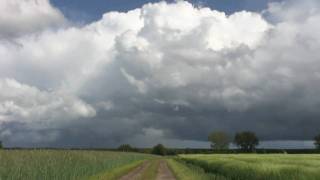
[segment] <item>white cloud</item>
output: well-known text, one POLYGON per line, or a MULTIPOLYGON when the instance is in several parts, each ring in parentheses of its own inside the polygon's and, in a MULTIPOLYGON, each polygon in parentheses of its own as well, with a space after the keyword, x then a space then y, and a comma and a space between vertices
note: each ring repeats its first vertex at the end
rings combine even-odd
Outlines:
POLYGON ((56 126, 58 126, 66 120, 69 120, 83 118, 89 118, 95 116, 95 109, 78 98, 77 98, 72 95, 65 94, 62 92, 54 92, 42 91, 34 87, 22 84, 12 79, 0 79, 0 91, 2 92, 0 95, 0 124, 8 122, 17 122, 25 124, 31 123, 34 128, 49 128, 53 128, 56 126))
POLYGON ((49 0, 2 0, 0 3, 0 38, 14 38, 23 35, 40 31, 46 29, 50 27, 56 27, 67 22, 61 12, 57 9, 51 6, 49 0))

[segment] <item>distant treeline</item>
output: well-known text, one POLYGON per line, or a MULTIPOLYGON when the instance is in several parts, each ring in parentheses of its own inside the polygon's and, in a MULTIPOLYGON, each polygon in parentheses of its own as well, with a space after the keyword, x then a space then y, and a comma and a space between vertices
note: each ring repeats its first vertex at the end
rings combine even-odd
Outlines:
POLYGON ((167 155, 188 154, 235 154, 246 153, 267 154, 277 153, 288 154, 316 154, 320 153, 320 149, 268 149, 264 148, 262 149, 256 148, 251 151, 249 151, 246 149, 241 148, 237 149, 218 149, 210 148, 212 149, 200 148, 167 148, 161 144, 156 145, 152 148, 137 148, 133 147, 128 144, 124 144, 119 146, 116 150, 118 151, 129 152, 133 152, 148 153, 160 155, 167 155))
MULTIPOLYGON (((4 148, 10 150, 17 150, 21 149, 26 150, 84 150, 107 151, 132 152, 145 153, 160 155, 166 155, 189 154, 228 154, 247 153, 268 154, 272 153, 305 154, 313 154, 320 153, 320 134, 314 138, 315 149, 260 149, 255 147, 259 144, 259 140, 254 132, 246 131, 236 133, 234 137, 233 141, 228 134, 222 131, 217 131, 209 134, 208 139, 211 143, 211 148, 202 148, 204 149, 196 148, 168 148, 161 144, 159 144, 151 148, 139 148, 133 147, 129 144, 121 144, 118 148, 114 149, 110 148, 49 148, 18 148, 20 147, 12 148, 4 148), (238 149, 229 149, 230 145, 232 142, 237 145, 238 149)), ((3 148, 0 140, 0 149, 3 148)))
MULTIPOLYGON (((285 154, 320 154, 320 150, 318 149, 256 149, 252 152, 245 151, 240 149, 228 149, 222 150, 202 149, 194 148, 178 149, 173 149, 170 148, 166 149, 166 155, 188 154, 234 154, 247 153, 266 154, 278 153, 285 154)), ((152 149, 148 148, 143 148, 145 149, 137 149, 136 152, 147 153, 151 153, 152 149)))
POLYGON ((233 154, 248 153, 267 154, 277 153, 288 154, 315 154, 320 153, 320 150, 316 149, 255 149, 253 152, 249 152, 241 149, 227 149, 223 150, 203 149, 196 149, 188 148, 186 149, 168 149, 168 155, 171 154, 233 154))
MULTIPOLYGON (((247 153, 268 154, 276 153, 289 154, 320 154, 320 150, 318 149, 257 149, 256 148, 254 152, 249 152, 239 149, 233 149, 217 150, 209 149, 189 148, 165 148, 165 155, 189 154, 234 154, 247 153)), ((153 148, 134 148, 125 150, 110 148, 23 148, 15 147, 13 148, 5 148, 3 149, 10 150, 80 150, 101 151, 118 151, 129 152, 148 153, 153 153, 153 148)))

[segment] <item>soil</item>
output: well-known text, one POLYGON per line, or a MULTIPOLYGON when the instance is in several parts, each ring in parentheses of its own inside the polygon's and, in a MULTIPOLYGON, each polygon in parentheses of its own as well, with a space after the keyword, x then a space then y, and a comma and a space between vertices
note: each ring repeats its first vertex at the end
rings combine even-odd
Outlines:
POLYGON ((133 170, 127 174, 121 177, 119 180, 138 180, 146 169, 147 169, 150 164, 150 162, 144 162, 144 163, 133 170))
MULTIPOLYGON (((160 160, 158 169, 157 170, 157 175, 156 180, 176 180, 172 172, 169 168, 165 160, 160 160)), ((151 163, 150 162, 146 162, 144 163, 133 170, 119 179, 120 180, 140 180, 145 170, 149 167, 151 163)))
POLYGON ((158 170, 158 172, 156 180, 176 180, 176 179, 173 174, 171 170, 169 168, 165 160, 161 160, 160 163, 158 170))

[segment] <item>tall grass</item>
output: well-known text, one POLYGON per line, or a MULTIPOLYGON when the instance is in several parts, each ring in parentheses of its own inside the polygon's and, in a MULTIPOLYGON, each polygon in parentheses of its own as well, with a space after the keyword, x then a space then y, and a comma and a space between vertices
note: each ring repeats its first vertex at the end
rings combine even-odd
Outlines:
POLYGON ((50 180, 55 180, 84 179, 93 175, 107 171, 112 171, 112 170, 125 165, 146 159, 152 158, 152 156, 143 154, 114 152, 96 151, 86 151, 42 150, 0 150, 0 180, 50 180))
POLYGON ((290 180, 294 179, 301 180, 320 180, 320 155, 299 155, 277 154, 260 155, 250 154, 236 154, 234 155, 180 155, 181 159, 190 164, 196 165, 202 168, 207 172, 210 172, 215 174, 219 174, 231 179, 244 180, 290 180))
POLYGON ((140 176, 140 180, 151 180, 156 179, 157 173, 158 173, 158 169, 160 164, 160 160, 159 159, 155 159, 155 160, 150 161, 150 166, 148 166, 146 170, 143 172, 142 172, 141 178, 140 176))
POLYGON ((224 177, 219 175, 217 175, 210 173, 205 173, 203 169, 201 167, 194 165, 186 163, 183 161, 177 158, 175 159, 168 159, 167 161, 170 168, 173 172, 178 180, 228 180, 224 177))

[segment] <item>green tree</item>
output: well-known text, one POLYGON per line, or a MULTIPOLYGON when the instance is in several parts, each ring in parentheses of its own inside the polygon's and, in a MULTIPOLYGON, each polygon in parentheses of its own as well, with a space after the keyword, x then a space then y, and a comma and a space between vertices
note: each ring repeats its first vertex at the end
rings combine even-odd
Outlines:
POLYGON ((255 133, 249 131, 246 131, 235 134, 234 143, 243 150, 248 152, 252 152, 259 143, 259 141, 255 133))
POLYGON ((230 139, 228 135, 224 132, 220 132, 222 131, 218 132, 212 132, 208 137, 208 139, 211 143, 211 148, 214 149, 219 150, 228 149, 229 147, 230 139))
POLYGON ((129 152, 130 152, 134 151, 134 147, 133 149, 129 144, 123 144, 118 147, 118 151, 129 152))
POLYGON ((320 134, 318 135, 314 138, 315 143, 314 141, 314 144, 318 150, 319 148, 320 150, 320 134))
POLYGON ((0 149, 2 149, 3 148, 2 143, 2 141, 0 141, 0 149))
POLYGON ((151 152, 152 154, 161 155, 163 156, 167 154, 167 149, 161 144, 157 144, 159 145, 154 146, 151 152))

